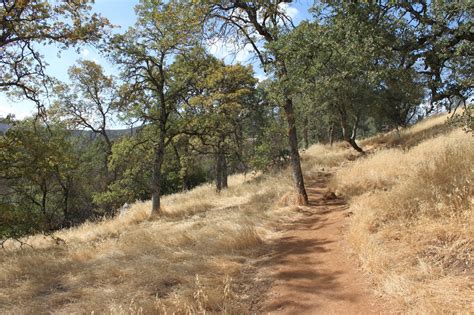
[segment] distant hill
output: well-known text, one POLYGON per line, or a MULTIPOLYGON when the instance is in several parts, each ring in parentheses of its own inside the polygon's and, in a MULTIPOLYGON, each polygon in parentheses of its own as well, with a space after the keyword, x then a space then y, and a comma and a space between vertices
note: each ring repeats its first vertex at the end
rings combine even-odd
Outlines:
MULTIPOLYGON (((139 129, 141 127, 133 127, 135 128, 121 129, 111 130, 107 130, 108 135, 112 139, 116 139, 123 136, 130 135, 135 135, 139 129)), ((83 136, 87 138, 94 139, 98 136, 90 130, 72 130, 73 135, 78 136, 83 136)), ((0 135, 4 135, 11 127, 11 125, 3 123, 0 123, 0 135)))
POLYGON ((0 134, 4 135, 8 130, 9 128, 10 130, 10 125, 4 123, 0 123, 0 134))
MULTIPOLYGON (((140 127, 136 127, 132 128, 124 129, 108 130, 106 131, 111 140, 116 139, 125 136, 129 135, 127 136, 135 135, 138 131, 140 127)), ((99 135, 89 130, 72 130, 73 135, 87 137, 85 138, 94 139, 99 135)))

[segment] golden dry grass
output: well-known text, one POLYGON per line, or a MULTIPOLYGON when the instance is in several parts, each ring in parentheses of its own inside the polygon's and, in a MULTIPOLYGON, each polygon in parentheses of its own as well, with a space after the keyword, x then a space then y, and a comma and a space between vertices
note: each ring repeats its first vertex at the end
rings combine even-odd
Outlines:
POLYGON ((361 145, 367 149, 382 149, 394 147, 405 149, 410 148, 426 140, 446 133, 454 128, 452 125, 446 124, 450 115, 448 114, 441 114, 424 119, 418 123, 408 128, 402 128, 383 134, 376 135, 362 140, 361 145))
POLYGON ((204 185, 185 193, 164 197, 165 215, 158 219, 149 220, 149 202, 134 204, 126 215, 96 223, 88 223, 72 229, 58 232, 55 236, 65 240, 58 245, 50 238, 35 236, 26 241, 35 248, 18 249, 11 243, 8 250, 0 252, 0 309, 2 314, 42 314, 46 313, 65 314, 101 313, 118 314, 183 313, 213 312, 242 313, 247 309, 244 293, 236 289, 241 283, 240 271, 258 255, 267 250, 266 243, 275 236, 274 227, 287 217, 294 214, 293 207, 278 207, 274 204, 290 189, 290 182, 286 176, 276 174, 272 176, 259 175, 255 178, 245 178, 241 175, 230 177, 230 189, 218 195, 212 186, 204 185))
MULTIPOLYGON (((460 130, 449 131, 450 127, 441 124, 445 117, 440 116, 404 131, 399 149, 376 150, 374 154, 358 160, 337 172, 331 184, 332 189, 350 198, 350 207, 353 214, 347 238, 362 262, 364 268, 373 278, 379 292, 400 306, 403 312, 425 314, 468 313, 474 310, 473 272, 474 264, 474 138, 460 130)), ((388 136, 370 139, 373 144, 379 142, 388 136)))
POLYGON ((323 169, 329 169, 344 165, 355 158, 358 154, 353 150, 344 142, 336 142, 333 146, 320 144, 316 144, 303 151, 301 154, 302 167, 304 172, 305 178, 310 177, 323 169))
MULTIPOLYGON (((270 242, 278 237, 276 227, 297 214, 289 169, 280 173, 252 176, 232 175, 229 189, 217 195, 212 185, 202 185, 188 192, 163 197, 163 216, 149 219, 149 202, 135 203, 125 215, 57 232, 55 236, 65 241, 57 243, 50 238, 35 235, 25 240, 34 247, 19 249, 16 243, 7 244, 7 250, 0 251, 0 314, 91 314, 140 314, 247 313, 253 296, 247 290, 255 284, 246 271, 258 257, 268 254, 270 242)), ((309 178, 323 169, 337 170, 329 188, 349 198, 352 215, 347 238, 380 293, 398 303, 403 311, 415 313, 466 313, 473 304, 472 280, 473 246, 473 184, 474 145, 472 136, 442 124, 447 116, 438 116, 401 131, 400 136, 392 133, 366 139, 361 143, 373 153, 361 157, 343 143, 336 143, 333 147, 316 144, 301 154, 305 177, 309 178)))

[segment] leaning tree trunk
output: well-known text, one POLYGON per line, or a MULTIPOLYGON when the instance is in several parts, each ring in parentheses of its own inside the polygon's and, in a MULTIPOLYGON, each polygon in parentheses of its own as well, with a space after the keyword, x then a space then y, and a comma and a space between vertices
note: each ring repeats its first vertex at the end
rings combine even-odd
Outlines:
POLYGON ((359 119, 358 116, 357 116, 352 129, 352 133, 353 134, 349 135, 349 130, 347 118, 347 114, 345 112, 341 112, 340 114, 341 122, 341 127, 344 141, 348 142, 351 146, 353 148, 360 153, 364 154, 365 153, 361 147, 359 147, 355 140, 356 138, 356 133, 358 126, 359 119))
POLYGON ((302 172, 300 157, 298 147, 297 134, 293 104, 291 97, 287 96, 285 102, 284 108, 287 120, 288 126, 288 135, 290 150, 291 165, 293 176, 294 181, 297 191, 299 198, 300 203, 305 205, 308 204, 308 197, 305 189, 303 173, 302 172))

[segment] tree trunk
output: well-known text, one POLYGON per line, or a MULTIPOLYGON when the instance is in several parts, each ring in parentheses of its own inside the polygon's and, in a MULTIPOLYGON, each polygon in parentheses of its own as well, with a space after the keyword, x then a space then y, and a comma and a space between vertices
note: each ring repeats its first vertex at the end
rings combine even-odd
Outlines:
POLYGON ((352 133, 353 134, 349 135, 349 129, 347 119, 347 114, 343 111, 340 112, 341 123, 341 127, 344 141, 348 142, 351 146, 353 148, 360 153, 364 154, 365 153, 361 147, 359 147, 355 140, 356 138, 356 133, 358 125, 359 118, 357 117, 356 116, 356 120, 352 129, 352 133))
POLYGON ((245 174, 247 171, 247 166, 243 158, 244 154, 243 143, 243 129, 240 122, 238 123, 235 133, 237 147, 236 154, 239 163, 238 168, 239 171, 245 174))
POLYGON ((285 102, 284 108, 287 120, 288 126, 288 136, 290 149, 291 165, 293 175, 294 183, 296 187, 300 202, 305 205, 308 204, 308 197, 305 188, 298 147, 297 134, 293 104, 293 102, 291 98, 287 96, 285 102))
POLYGON ((71 224, 69 216, 69 190, 65 190, 64 193, 64 199, 63 218, 63 228, 70 227, 71 225, 71 224))
POLYGON ((328 135, 330 146, 333 146, 334 138, 334 123, 331 123, 331 124, 328 131, 328 135))
POLYGON ((305 149, 308 149, 309 145, 308 132, 308 120, 307 115, 304 119, 304 121, 303 136, 305 149))
POLYGON ((161 212, 161 202, 160 204, 161 192, 162 176, 161 169, 163 162, 164 158, 165 136, 161 130, 158 144, 155 146, 154 159, 152 174, 152 215, 159 215, 161 212))
POLYGON ((188 176, 189 177, 188 171, 189 163, 188 158, 189 152, 187 144, 184 149, 184 154, 180 162, 181 168, 180 173, 181 181, 182 191, 186 191, 190 189, 191 189, 191 187, 188 176))
POLYGON ((215 171, 215 177, 216 189, 219 193, 222 189, 227 189, 228 187, 228 180, 227 163, 225 155, 226 154, 219 149, 218 153, 216 154, 215 171))
POLYGON ((174 143, 172 141, 172 145, 176 158, 176 160, 179 171, 179 175, 181 182, 181 191, 185 191, 189 190, 189 186, 187 178, 188 176, 186 159, 188 154, 188 149, 186 145, 184 147, 184 153, 182 156, 179 152, 178 149, 174 143))
MULTIPOLYGON (((105 154, 103 164, 104 162, 105 182, 102 184, 105 186, 101 187, 106 192, 109 187, 117 178, 118 174, 118 170, 110 171, 108 163, 110 158, 112 155, 112 149, 113 145, 104 128, 100 133, 105 143, 106 148, 105 149, 105 154)), ((112 205, 105 205, 105 213, 111 216, 113 215, 117 209, 114 209, 112 205)))
POLYGON ((355 140, 356 139, 349 138, 348 142, 351 146, 353 148, 360 153, 365 154, 365 151, 360 147, 358 145, 355 140))
POLYGON ((219 152, 216 154, 215 161, 215 177, 216 191, 219 192, 222 190, 222 169, 221 156, 219 152))
POLYGON ((45 183, 44 179, 40 186, 41 192, 42 192, 41 203, 41 211, 46 217, 47 211, 47 199, 48 191, 46 181, 45 183))
POLYGON ((222 185, 222 189, 227 189, 228 187, 228 179, 227 162, 226 157, 224 153, 222 153, 221 160, 221 168, 222 172, 221 177, 222 185))
POLYGON ((166 107, 165 88, 165 76, 163 68, 164 56, 162 53, 161 58, 161 62, 159 66, 160 81, 157 86, 157 90, 159 99, 159 110, 160 114, 159 121, 159 135, 158 144, 155 145, 154 162, 152 173, 152 216, 156 216, 161 214, 161 200, 162 178, 161 168, 164 160, 165 148, 165 143, 167 128, 167 117, 168 115, 166 107))

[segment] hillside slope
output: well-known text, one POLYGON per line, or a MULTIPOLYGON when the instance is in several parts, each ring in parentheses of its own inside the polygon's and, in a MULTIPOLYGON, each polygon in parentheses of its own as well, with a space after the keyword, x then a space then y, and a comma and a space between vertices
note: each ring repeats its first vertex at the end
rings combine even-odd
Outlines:
MULTIPOLYGON (((137 203, 123 216, 58 232, 55 239, 36 235, 25 240, 32 248, 9 242, 0 253, 0 309, 2 314, 65 313, 92 313, 129 314, 213 312, 239 314, 250 312, 259 298, 275 279, 264 279, 268 284, 255 289, 263 260, 274 255, 284 236, 281 227, 304 217, 307 208, 295 205, 289 172, 250 176, 237 175, 232 177, 228 191, 217 194, 211 185, 203 185, 189 192, 167 196, 164 200, 165 215, 158 219, 148 220, 149 203, 137 203)), ((318 179, 322 172, 335 173, 329 187, 349 202, 348 226, 338 233, 341 242, 347 242, 347 259, 352 251, 360 259, 361 265, 373 283, 373 289, 385 297, 394 300, 396 309, 420 313, 466 312, 472 304, 472 277, 473 237, 472 226, 474 145, 472 136, 443 124, 447 117, 441 116, 421 123, 400 133, 391 133, 365 140, 362 144, 371 153, 361 158, 343 143, 337 143, 333 147, 317 145, 311 147, 302 154, 305 177, 308 183, 318 179)), ((305 234, 318 239, 318 230, 307 224, 305 234)), ((319 293, 331 296, 333 288, 324 285, 319 293)), ((310 281, 323 281, 316 277, 310 281)))
POLYGON ((347 238, 359 257, 365 270, 373 277, 378 292, 397 302, 403 310, 427 314, 465 313, 474 311, 474 289, 472 285, 474 278, 474 184, 474 139, 472 135, 443 124, 447 116, 439 116, 420 123, 398 135, 394 134, 367 139, 365 145, 376 144, 377 152, 338 170, 331 185, 335 191, 350 198, 350 208, 353 214, 347 238))

